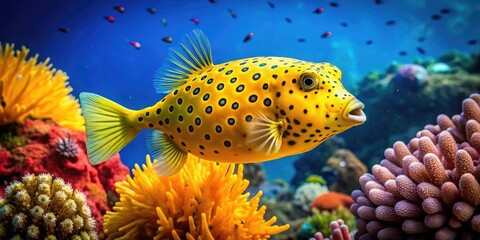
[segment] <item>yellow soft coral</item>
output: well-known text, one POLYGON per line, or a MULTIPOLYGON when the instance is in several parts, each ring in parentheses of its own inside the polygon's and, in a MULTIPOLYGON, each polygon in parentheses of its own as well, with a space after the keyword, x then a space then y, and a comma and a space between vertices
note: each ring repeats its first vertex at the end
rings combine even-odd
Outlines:
POLYGON ((235 164, 217 163, 200 159, 191 155, 183 168, 178 174, 167 177, 158 177, 152 169, 152 163, 148 154, 142 170, 137 164, 132 171, 134 177, 127 176, 127 179, 116 184, 116 190, 120 195, 120 201, 105 215, 104 230, 109 239, 192 239, 267 239, 272 235, 288 230, 289 225, 277 226, 272 226, 276 220, 275 216, 266 222, 263 218, 266 209, 265 205, 258 209, 258 204, 262 193, 260 192, 248 201, 249 193, 243 193, 249 184, 248 180, 243 179, 243 165, 238 165, 237 174, 234 173, 235 164))
POLYGON ((0 125, 16 122, 21 123, 25 118, 30 116, 34 118, 50 118, 62 126, 78 130, 84 130, 84 122, 78 101, 70 94, 72 88, 68 86, 67 75, 63 72, 52 68, 52 64, 49 64, 49 59, 37 64, 38 54, 27 60, 29 50, 23 46, 21 50, 15 51, 13 44, 6 44, 4 48, 0 43, 0 125))

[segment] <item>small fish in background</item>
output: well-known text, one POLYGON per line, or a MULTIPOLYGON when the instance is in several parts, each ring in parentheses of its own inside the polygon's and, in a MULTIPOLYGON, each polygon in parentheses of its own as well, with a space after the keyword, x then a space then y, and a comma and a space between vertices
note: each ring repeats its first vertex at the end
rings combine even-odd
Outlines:
POLYGON ((407 52, 405 51, 400 51, 399 54, 401 56, 406 56, 407 54, 407 52))
POLYGON ((384 23, 388 26, 391 26, 396 24, 396 21, 394 20, 389 20, 384 23))
POLYGON ((290 18, 286 17, 285 20, 287 23, 292 23, 292 20, 290 18))
POLYGON ((343 22, 339 24, 343 27, 348 27, 348 23, 347 22, 343 22))
POLYGON ((331 31, 326 31, 328 32, 323 33, 321 37, 323 38, 327 38, 331 37, 332 33, 331 31))
POLYGON ((418 40, 418 42, 424 42, 425 41, 425 37, 420 37, 416 40, 418 40))
POLYGON ((275 8, 275 6, 272 2, 268 2, 269 7, 273 9, 275 8))
POLYGON ((316 8, 314 11, 315 14, 321 14, 326 10, 323 8, 316 8))
POLYGON ((339 4, 336 2, 330 2, 329 5, 333 7, 339 7, 339 4))
POLYGON ((69 33, 69 29, 68 28, 60 27, 57 29, 59 32, 65 33, 69 33))
POLYGON ((437 14, 433 14, 431 17, 432 20, 440 20, 441 18, 441 16, 437 14))
POLYGON ((167 19, 166 18, 162 18, 162 20, 161 21, 164 26, 168 25, 167 24, 167 19))
POLYGON ((108 22, 113 23, 116 21, 115 17, 111 16, 104 16, 104 20, 105 18, 108 22))
POLYGON ((374 42, 372 40, 368 40, 365 42, 366 45, 370 45, 374 42))
POLYGON ((192 18, 189 20, 193 22, 197 25, 201 22, 200 21, 198 18, 192 18))
POLYGON ((249 41, 251 40, 249 39, 252 39, 254 35, 253 32, 251 32, 247 34, 243 41, 245 43, 249 41))
POLYGON ((376 5, 380 5, 383 4, 383 0, 376 0, 374 1, 376 5))
POLYGON ((477 44, 477 40, 476 39, 472 39, 468 41, 467 44, 470 45, 476 45, 477 44))
POLYGON ((233 10, 229 8, 228 11, 232 17, 233 18, 235 19, 237 16, 237 15, 233 10))
POLYGON ((419 47, 416 48, 419 53, 422 54, 426 54, 426 52, 423 48, 419 47))
POLYGON ((134 47, 134 48, 139 49, 141 48, 141 44, 139 42, 135 41, 130 41, 129 44, 134 47))
POLYGON ((449 14, 451 12, 450 9, 444 8, 445 9, 441 9, 440 13, 443 14, 449 14))
POLYGON ((298 38, 297 42, 298 41, 300 43, 305 43, 306 41, 306 39, 304 38, 298 38))
POLYGON ((147 8, 147 12, 149 12, 151 14, 156 14, 157 13, 157 9, 153 7, 149 8, 147 8))
POLYGON ((215 0, 209 0, 210 3, 217 3, 217 1, 215 0))
POLYGON ((162 38, 162 41, 167 43, 171 43, 173 40, 173 38, 171 37, 166 37, 162 38))
POLYGON ((122 6, 114 6, 113 8, 120 13, 124 13, 125 12, 125 8, 122 6))

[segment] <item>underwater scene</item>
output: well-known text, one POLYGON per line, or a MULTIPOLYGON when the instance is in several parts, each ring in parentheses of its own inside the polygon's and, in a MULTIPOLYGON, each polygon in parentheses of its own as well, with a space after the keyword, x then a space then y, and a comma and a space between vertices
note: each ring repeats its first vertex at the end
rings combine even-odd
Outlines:
POLYGON ((480 239, 480 26, 480 1, 416 0, 274 0, 270 1, 196 0, 109 0, 103 1, 18 0, 0 2, 0 239, 231 239, 317 240, 380 239, 480 239))

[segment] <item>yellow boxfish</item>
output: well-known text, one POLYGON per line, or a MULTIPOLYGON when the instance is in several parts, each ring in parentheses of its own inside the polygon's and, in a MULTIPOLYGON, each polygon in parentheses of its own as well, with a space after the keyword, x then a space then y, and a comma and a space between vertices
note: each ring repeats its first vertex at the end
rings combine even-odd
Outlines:
POLYGON ((185 36, 178 46, 169 50, 169 58, 164 65, 157 73, 154 83, 157 93, 169 93, 154 105, 140 110, 131 110, 98 95, 84 92, 79 95, 85 121, 87 140, 87 151, 91 164, 100 164, 126 146, 142 129, 146 128, 154 130, 147 140, 147 147, 156 160, 154 168, 158 175, 173 175, 182 168, 189 154, 211 161, 241 163, 261 162, 308 151, 335 135, 353 126, 362 124, 366 119, 362 110, 364 105, 342 86, 340 69, 329 63, 316 63, 281 57, 257 57, 242 59, 214 65, 212 61, 211 48, 208 40, 201 30, 195 30, 185 36))

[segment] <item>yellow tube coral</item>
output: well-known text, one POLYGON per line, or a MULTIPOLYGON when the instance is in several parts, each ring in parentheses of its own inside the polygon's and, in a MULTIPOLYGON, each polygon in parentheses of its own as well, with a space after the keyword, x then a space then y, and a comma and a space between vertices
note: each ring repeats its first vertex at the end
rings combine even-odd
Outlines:
POLYGON ((84 121, 78 101, 70 93, 73 89, 67 85, 68 76, 63 72, 52 68, 48 58, 44 61, 37 64, 38 54, 31 58, 27 59, 29 50, 23 46, 21 50, 14 51, 14 44, 6 44, 3 48, 0 43, 0 125, 16 122, 23 123, 24 119, 30 116, 34 118, 49 118, 61 125, 76 130, 84 130, 84 121))
POLYGON ((265 222, 263 218, 266 209, 265 205, 258 209, 258 205, 262 192, 260 192, 248 201, 249 193, 244 193, 249 184, 249 180, 243 179, 243 165, 238 165, 238 170, 234 172, 235 164, 209 162, 190 155, 186 165, 179 173, 168 177, 161 177, 156 175, 152 168, 152 163, 148 154, 142 170, 137 164, 132 171, 134 177, 128 176, 126 180, 116 183, 116 190, 120 195, 120 199, 113 208, 113 211, 106 212, 104 224, 104 231, 109 239, 202 239, 267 239, 272 235, 285 231, 289 228, 288 224, 281 226, 272 226, 276 221, 276 216, 265 222))

